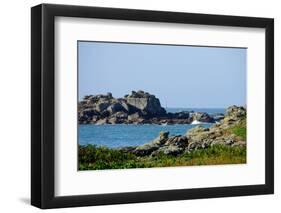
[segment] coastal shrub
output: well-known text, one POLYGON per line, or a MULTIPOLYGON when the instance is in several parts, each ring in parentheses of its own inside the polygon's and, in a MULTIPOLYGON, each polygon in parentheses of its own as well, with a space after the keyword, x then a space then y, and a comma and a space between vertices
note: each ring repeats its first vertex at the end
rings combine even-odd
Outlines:
POLYGON ((167 155, 161 152, 157 155, 153 157, 150 156, 140 157, 137 156, 132 153, 124 151, 125 150, 112 149, 105 147, 100 147, 93 145, 88 145, 84 146, 79 146, 79 170, 89 170, 112 169, 144 168, 156 167, 179 166, 204 165, 227 164, 231 164, 246 163, 246 147, 234 147, 222 145, 215 145, 205 149, 201 149, 189 152, 187 152, 177 156, 167 155))
POLYGON ((82 163, 91 163, 95 162, 96 164, 99 163, 101 164, 107 162, 107 163, 114 162, 124 162, 122 161, 133 159, 137 157, 131 153, 123 151, 124 150, 111 149, 104 146, 89 145, 83 146, 79 145, 79 162, 82 163))

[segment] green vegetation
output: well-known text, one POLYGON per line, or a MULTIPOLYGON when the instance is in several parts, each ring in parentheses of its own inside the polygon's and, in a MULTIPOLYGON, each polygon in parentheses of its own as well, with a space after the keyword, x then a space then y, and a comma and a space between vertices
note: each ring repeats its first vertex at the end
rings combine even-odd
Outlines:
MULTIPOLYGON (((79 170, 89 170, 112 169, 139 168, 161 167, 174 166, 208 165, 225 164, 235 164, 246 163, 246 147, 234 147, 222 145, 215 145, 205 149, 201 149, 185 153, 177 156, 167 155, 160 153, 156 156, 152 157, 152 156, 139 157, 132 153, 128 151, 115 149, 111 149, 106 147, 100 147, 93 145, 87 145, 85 146, 79 146, 79 170)), ((232 130, 234 131, 238 131, 239 136, 243 135, 238 128, 232 130)))
POLYGON ((237 124, 231 127, 227 130, 230 133, 235 134, 238 138, 239 139, 245 141, 246 141, 246 118, 242 120, 237 124))

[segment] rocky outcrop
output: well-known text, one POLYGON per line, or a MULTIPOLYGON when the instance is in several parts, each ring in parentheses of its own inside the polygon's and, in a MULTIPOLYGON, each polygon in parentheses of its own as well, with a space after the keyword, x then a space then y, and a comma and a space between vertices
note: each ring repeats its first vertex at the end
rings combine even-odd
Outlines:
POLYGON ((131 149, 130 151, 139 156, 156 156, 161 153, 168 155, 178 155, 185 152, 189 152, 194 150, 207 148, 211 146, 219 144, 229 146, 246 146, 246 140, 234 134, 232 130, 238 126, 246 129, 246 109, 242 107, 232 106, 227 109, 225 118, 218 123, 209 128, 205 128, 199 125, 194 128, 190 129, 185 135, 178 135, 169 137, 169 132, 161 132, 157 138, 152 141, 148 143, 131 149))
MULTIPOLYGON (((82 101, 79 102, 78 107, 78 120, 80 124, 119 124, 123 123, 126 124, 143 124, 147 123, 160 124, 189 124, 195 121, 213 123, 220 119, 215 119, 206 113, 204 112, 192 112, 186 111, 174 113, 167 113, 165 109, 161 105, 159 99, 153 95, 146 92, 140 90, 136 92, 134 91, 130 94, 118 99, 114 98, 110 92, 104 95, 94 95, 85 96, 82 101)), ((219 118, 222 119, 223 117, 219 118)))
POLYGON ((168 137, 169 133, 170 132, 160 132, 159 136, 157 138, 150 142, 146 144, 136 147, 132 152, 135 154, 139 156, 145 156, 150 155, 154 156, 160 154, 162 151, 165 155, 166 154, 176 155, 182 153, 184 150, 188 145, 188 141, 187 137, 183 136, 176 136, 168 137))
POLYGON ((157 138, 150 142, 146 144, 137 147, 132 151, 137 155, 142 156, 149 155, 154 151, 159 149, 159 148, 163 146, 163 144, 167 141, 169 133, 170 132, 160 132, 159 136, 157 138))
POLYGON ((219 123, 215 124, 209 128, 205 128, 198 126, 190 130, 186 133, 186 137, 189 139, 190 149, 195 148, 195 149, 200 148, 204 148, 215 144, 230 145, 234 146, 238 144, 242 145, 242 144, 246 145, 246 140, 234 134, 234 128, 246 129, 246 109, 243 107, 232 106, 227 108, 225 116, 219 123))
POLYGON ((166 114, 166 112, 164 108, 162 108, 160 103, 159 99, 155 97, 155 96, 141 90, 137 92, 133 91, 132 90, 132 94, 130 95, 125 96, 126 101, 129 105, 133 106, 138 109, 144 112, 145 112, 151 116, 162 116, 166 114))
POLYGON ((191 115, 189 116, 191 116, 193 121, 198 121, 208 123, 214 123, 215 121, 215 119, 208 114, 204 112, 193 112, 195 113, 191 113, 191 115))

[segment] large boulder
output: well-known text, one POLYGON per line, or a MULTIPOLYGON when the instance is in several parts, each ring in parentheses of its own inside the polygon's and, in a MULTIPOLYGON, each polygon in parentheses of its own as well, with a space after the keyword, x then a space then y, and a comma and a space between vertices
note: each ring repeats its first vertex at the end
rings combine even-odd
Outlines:
POLYGON ((161 107, 160 100, 153 95, 150 95, 149 93, 141 91, 135 92, 136 91, 132 91, 131 95, 129 95, 125 96, 126 102, 131 105, 144 112, 145 112, 150 115, 153 116, 165 115, 166 113, 165 109, 161 107))
POLYGON ((156 150, 157 150, 166 142, 168 138, 169 132, 160 132, 158 137, 152 141, 146 144, 136 147, 136 149, 132 152, 139 156, 144 156, 149 155, 156 150))

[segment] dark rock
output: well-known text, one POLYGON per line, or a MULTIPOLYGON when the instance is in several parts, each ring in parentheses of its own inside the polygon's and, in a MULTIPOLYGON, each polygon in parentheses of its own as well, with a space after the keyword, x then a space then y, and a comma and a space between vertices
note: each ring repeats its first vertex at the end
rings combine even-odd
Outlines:
POLYGON ((114 103, 110 105, 107 107, 107 111, 111 112, 109 113, 111 114, 122 111, 123 112, 127 112, 127 111, 123 106, 121 103, 117 102, 115 103, 114 103))
POLYGON ((91 123, 93 119, 93 117, 97 118, 99 117, 99 113, 96 110, 92 109, 86 109, 84 110, 79 110, 78 113, 78 119, 79 123, 91 123))
POLYGON ((191 118, 192 116, 193 121, 196 121, 208 123, 214 123, 215 121, 213 117, 212 117, 208 114, 204 112, 193 112, 195 113, 191 113, 191 118))
POLYGON ((96 111, 100 112, 100 113, 107 109, 110 105, 110 102, 105 101, 101 101, 98 103, 96 103, 95 107, 96 111))
POLYGON ((106 110, 101 112, 100 111, 100 116, 101 118, 105 118, 109 117, 110 113, 110 112, 106 110))
POLYGON ((114 116, 120 119, 127 119, 128 118, 128 114, 125 112, 120 111, 122 112, 117 112, 113 115, 111 116, 114 116))
POLYGON ((180 112, 174 113, 173 117, 174 115, 174 118, 181 119, 188 119, 190 116, 190 112, 186 111, 184 111, 180 112))
POLYGON ((79 116, 81 117, 90 118, 94 116, 95 115, 99 115, 99 114, 96 110, 92 109, 86 109, 82 111, 80 111, 80 115, 79 116))

